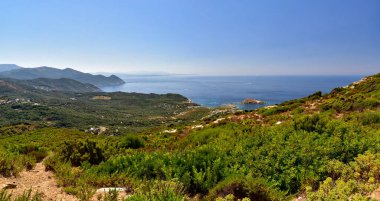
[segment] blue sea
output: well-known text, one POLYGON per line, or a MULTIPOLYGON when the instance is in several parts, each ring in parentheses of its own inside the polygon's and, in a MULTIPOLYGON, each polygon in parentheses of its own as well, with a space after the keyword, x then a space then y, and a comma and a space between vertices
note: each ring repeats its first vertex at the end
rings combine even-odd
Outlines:
POLYGON ((127 92, 150 93, 164 94, 169 93, 177 93, 185 96, 194 102, 207 107, 215 107, 230 104, 235 105, 241 109, 251 110, 264 105, 249 105, 241 104, 241 101, 247 98, 252 98, 264 101, 268 105, 277 104, 288 100, 295 99, 307 96, 317 91, 322 91, 324 94, 330 92, 333 88, 345 86, 355 81, 359 80, 364 76, 270 76, 196 76, 174 75, 151 76, 131 75, 118 75, 125 80, 126 84, 119 86, 102 88, 102 90, 109 92, 120 91, 127 92))

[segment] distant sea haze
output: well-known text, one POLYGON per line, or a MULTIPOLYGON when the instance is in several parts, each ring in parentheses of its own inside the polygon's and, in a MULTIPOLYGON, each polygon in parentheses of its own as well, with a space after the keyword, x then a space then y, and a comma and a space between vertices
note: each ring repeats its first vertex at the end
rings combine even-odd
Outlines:
POLYGON ((112 87, 105 87, 101 89, 108 92, 118 91, 129 92, 165 94, 168 93, 177 93, 185 96, 194 102, 209 107, 215 107, 229 104, 233 104, 242 109, 251 110, 264 105, 253 105, 241 104, 241 101, 247 98, 252 98, 264 101, 268 105, 277 104, 289 100, 307 96, 317 91, 322 91, 324 94, 330 92, 333 88, 345 86, 360 79, 365 76, 358 75, 352 76, 182 76, 178 75, 148 76, 136 76, 130 75, 121 77, 127 82, 123 85, 112 87))

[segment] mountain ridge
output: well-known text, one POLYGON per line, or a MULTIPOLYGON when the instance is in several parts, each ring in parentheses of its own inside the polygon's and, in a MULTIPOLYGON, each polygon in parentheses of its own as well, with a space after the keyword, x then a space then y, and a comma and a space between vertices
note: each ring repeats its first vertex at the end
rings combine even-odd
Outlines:
MULTIPOLYGON (((22 80, 31 80, 41 78, 58 79, 62 78, 66 78, 78 81, 87 84, 91 84, 97 87, 112 86, 120 85, 126 83, 122 79, 114 75, 108 77, 103 75, 93 75, 89 73, 85 73, 75 70, 71 68, 59 69, 53 67, 41 66, 43 67, 29 68, 14 68, 10 70, 6 71, 0 71, 0 78, 8 78, 22 80)), ((16 64, 12 67, 17 66, 16 64)))
POLYGON ((3 72, 17 69, 21 68, 21 67, 15 64, 0 64, 0 72, 3 72))

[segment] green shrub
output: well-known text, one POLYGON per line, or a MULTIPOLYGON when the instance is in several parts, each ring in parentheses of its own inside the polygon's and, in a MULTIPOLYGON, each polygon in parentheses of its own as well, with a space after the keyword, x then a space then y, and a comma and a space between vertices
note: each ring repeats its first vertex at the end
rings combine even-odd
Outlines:
POLYGON ((235 199, 232 200, 248 198, 251 200, 270 201, 281 200, 285 198, 284 193, 281 193, 278 191, 269 187, 269 186, 263 179, 259 178, 234 177, 230 177, 219 183, 213 188, 210 191, 205 200, 214 200, 220 197, 225 198, 226 196, 233 195, 235 199))
POLYGON ((380 123, 380 113, 376 112, 366 112, 361 114, 357 117, 358 121, 359 121, 364 125, 371 125, 380 123))
POLYGON ((91 186, 85 185, 81 185, 77 190, 75 195, 81 200, 79 201, 90 201, 93 196, 94 195, 96 191, 91 186))
POLYGON ((331 94, 337 94, 345 90, 343 89, 345 88, 339 87, 338 88, 334 88, 331 92, 331 94))
MULTIPOLYGON (((72 187, 77 185, 79 177, 81 176, 81 170, 78 168, 73 168, 69 162, 65 162, 60 160, 59 156, 55 155, 52 155, 47 158, 44 162, 45 168, 49 171, 53 171, 58 179, 57 181, 60 186, 65 187, 72 187)), ((71 188, 67 188, 70 192, 74 189, 71 188)))
POLYGON ((285 112, 293 108, 298 107, 298 106, 299 105, 295 106, 289 105, 291 106, 279 106, 272 108, 263 110, 262 114, 266 116, 274 115, 280 113, 285 112))
POLYGON ((43 195, 38 192, 37 192, 33 194, 31 189, 29 190, 22 193, 24 194, 12 198, 12 194, 7 192, 8 191, 2 190, 0 192, 0 201, 42 201, 43 195))
POLYGON ((185 201, 186 197, 184 191, 184 186, 179 183, 175 181, 159 181, 155 180, 157 181, 149 181, 142 184, 136 190, 135 194, 128 198, 127 200, 130 201, 185 201))
POLYGON ((327 166, 328 174, 330 177, 326 178, 323 182, 321 182, 318 189, 314 191, 312 187, 307 187, 307 197, 311 200, 361 200, 373 192, 377 188, 380 181, 380 153, 374 154, 370 152, 366 152, 365 154, 359 154, 355 159, 355 160, 347 164, 341 162, 336 160, 330 161, 327 166))
POLYGON ((304 112, 304 109, 300 107, 295 109, 292 111, 293 116, 294 115, 301 114, 304 112))
POLYGON ((10 153, 0 151, 0 175, 7 177, 16 175, 23 169, 22 165, 16 156, 10 153))
POLYGON ((18 144, 20 145, 15 145, 9 148, 9 150, 13 153, 26 155, 31 157, 35 159, 36 162, 39 162, 43 160, 48 154, 48 152, 46 148, 42 148, 40 145, 32 144, 18 144))
POLYGON ((127 149, 131 148, 132 149, 136 149, 140 148, 144 146, 144 142, 143 139, 137 136, 133 135, 129 135, 125 137, 123 137, 121 138, 119 144, 118 142, 118 147, 123 149, 127 149))
POLYGON ((322 97, 322 92, 320 91, 315 92, 314 94, 310 95, 305 99, 309 100, 313 100, 318 99, 322 97))
POLYGON ((11 201, 12 199, 11 198, 11 194, 10 194, 6 191, 5 190, 1 190, 0 193, 0 201, 11 201))
POLYGON ((316 132, 321 133, 327 122, 325 119, 324 119, 319 115, 314 115, 310 116, 305 116, 298 118, 294 120, 294 129, 297 130, 304 130, 308 132, 316 132))
POLYGON ((118 199, 118 191, 115 189, 111 189, 111 190, 105 193, 103 199, 103 201, 117 201, 118 199))
POLYGON ((80 166, 83 162, 87 162, 94 165, 94 164, 98 164, 103 161, 105 160, 102 149, 98 147, 97 143, 94 141, 86 140, 84 141, 78 141, 64 142, 64 143, 58 153, 59 157, 64 161, 69 162, 74 166, 80 166))
POLYGON ((320 200, 333 201, 340 200, 338 201, 352 200, 350 199, 352 195, 358 192, 358 187, 355 181, 353 180, 344 181, 342 180, 333 181, 332 178, 327 178, 320 186, 318 190, 314 193, 309 187, 307 190, 307 196, 308 200, 320 200))

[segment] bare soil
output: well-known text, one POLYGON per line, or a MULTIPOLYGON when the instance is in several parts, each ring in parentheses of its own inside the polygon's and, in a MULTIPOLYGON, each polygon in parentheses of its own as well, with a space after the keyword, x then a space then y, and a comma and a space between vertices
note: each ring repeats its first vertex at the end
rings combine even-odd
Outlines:
POLYGON ((62 188, 58 186, 56 181, 52 172, 45 171, 45 167, 42 162, 36 164, 35 168, 31 170, 21 172, 19 176, 15 177, 5 178, 0 177, 0 190, 7 186, 12 189, 6 190, 14 196, 18 196, 22 194, 32 188, 33 193, 37 192, 42 194, 44 200, 50 201, 51 200, 74 201, 78 200, 77 198, 64 192, 63 192, 62 188))

